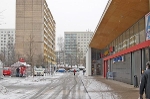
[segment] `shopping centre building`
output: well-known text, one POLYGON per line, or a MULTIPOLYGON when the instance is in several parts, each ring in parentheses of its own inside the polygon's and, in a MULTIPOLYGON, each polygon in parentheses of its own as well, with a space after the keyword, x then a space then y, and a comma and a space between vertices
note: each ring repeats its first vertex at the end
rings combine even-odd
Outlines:
POLYGON ((119 81, 124 82, 129 84, 133 84, 135 74, 138 78, 138 82, 140 79, 142 71, 146 69, 146 62, 150 60, 150 7, 150 0, 109 0, 104 11, 102 16, 95 30, 94 34, 89 43, 89 46, 87 50, 86 57, 86 63, 87 75, 102 75, 102 76, 107 78, 108 71, 113 73, 113 79, 119 81))

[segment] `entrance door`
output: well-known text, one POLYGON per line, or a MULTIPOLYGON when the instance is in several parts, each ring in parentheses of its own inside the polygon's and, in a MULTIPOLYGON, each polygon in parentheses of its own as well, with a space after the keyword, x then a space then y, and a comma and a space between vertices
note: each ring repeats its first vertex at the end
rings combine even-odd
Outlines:
POLYGON ((108 68, 108 60, 104 60, 104 65, 103 74, 105 78, 107 76, 108 68))

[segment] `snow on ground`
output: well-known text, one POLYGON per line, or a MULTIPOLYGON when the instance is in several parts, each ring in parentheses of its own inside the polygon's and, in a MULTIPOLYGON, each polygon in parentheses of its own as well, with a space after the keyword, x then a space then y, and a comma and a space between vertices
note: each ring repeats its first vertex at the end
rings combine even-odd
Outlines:
POLYGON ((62 73, 56 73, 53 75, 48 75, 48 74, 44 76, 40 76, 30 77, 32 76, 24 78, 18 77, 4 77, 4 78, 0 80, 0 99, 24 99, 22 98, 28 99, 36 93, 39 89, 35 87, 36 88, 30 88, 31 87, 36 86, 40 86, 45 85, 51 82, 50 79, 58 78, 62 76, 64 74, 62 73), (13 88, 11 89, 6 88, 11 86, 13 86, 13 88), (29 88, 31 89, 30 90, 26 88, 27 87, 29 88), (27 97, 28 97, 28 98, 24 98, 27 97))
POLYGON ((112 88, 110 88, 108 84, 107 86, 106 84, 96 80, 96 79, 91 78, 89 77, 88 79, 84 79, 87 77, 83 78, 82 79, 82 80, 85 86, 86 86, 86 90, 88 91, 89 96, 93 98, 94 99, 121 99, 121 96, 114 92, 112 88))

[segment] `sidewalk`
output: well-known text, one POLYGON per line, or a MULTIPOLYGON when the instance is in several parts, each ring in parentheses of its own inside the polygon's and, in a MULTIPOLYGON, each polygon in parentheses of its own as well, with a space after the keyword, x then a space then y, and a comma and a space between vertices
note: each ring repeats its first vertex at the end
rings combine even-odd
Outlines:
POLYGON ((84 85, 85 86, 88 93, 91 98, 92 99, 138 99, 139 95, 139 88, 135 88, 133 87, 135 86, 131 85, 117 81, 113 80, 106 79, 100 76, 82 76, 82 81, 84 85))

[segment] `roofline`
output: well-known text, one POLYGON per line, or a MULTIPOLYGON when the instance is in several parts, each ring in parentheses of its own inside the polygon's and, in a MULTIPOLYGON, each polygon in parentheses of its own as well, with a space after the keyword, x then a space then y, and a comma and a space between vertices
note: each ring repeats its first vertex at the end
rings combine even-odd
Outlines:
POLYGON ((67 31, 63 33, 89 33, 87 32, 95 33, 92 31, 67 31))
POLYGON ((0 29, 1 30, 16 30, 14 29, 8 29, 4 28, 6 29, 0 29))
POLYGON ((88 45, 90 45, 92 40, 95 35, 98 28, 106 12, 110 5, 112 1, 113 0, 108 0, 108 2, 101 17, 99 21, 93 34, 90 40, 88 45))

